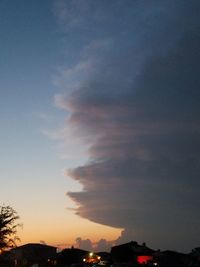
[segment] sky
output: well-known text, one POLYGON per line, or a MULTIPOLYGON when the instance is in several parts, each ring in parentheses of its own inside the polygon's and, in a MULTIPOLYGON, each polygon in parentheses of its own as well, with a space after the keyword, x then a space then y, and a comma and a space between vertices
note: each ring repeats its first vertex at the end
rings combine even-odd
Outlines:
POLYGON ((200 182, 199 178, 200 164, 200 94, 199 90, 200 80, 199 72, 200 52, 200 4, 198 0, 185 1, 171 0, 166 1, 144 0, 43 0, 18 1, 0 0, 0 121, 1 125, 0 138, 0 186, 1 204, 11 205, 18 213, 23 226, 18 232, 22 243, 40 242, 64 248, 72 245, 86 249, 108 250, 110 246, 132 241, 145 242, 153 249, 170 249, 189 252, 193 248, 199 246, 200 224, 199 206, 200 202, 200 182))

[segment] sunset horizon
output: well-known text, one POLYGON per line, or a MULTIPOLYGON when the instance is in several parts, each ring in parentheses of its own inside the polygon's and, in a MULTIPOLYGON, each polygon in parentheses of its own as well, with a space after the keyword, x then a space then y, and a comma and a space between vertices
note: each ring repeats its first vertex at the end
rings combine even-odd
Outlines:
POLYGON ((16 1, 0 0, 0 54, 0 121, 1 125, 0 138, 1 158, 0 162, 1 196, 1 205, 10 205, 20 217, 19 222, 24 226, 17 231, 20 240, 19 246, 29 243, 39 243, 60 247, 98 248, 103 247, 108 250, 111 246, 136 240, 140 245, 144 242, 153 249, 168 249, 188 252, 199 246, 200 224, 199 206, 200 202, 200 77, 199 73, 200 57, 200 0, 159 0, 44 0, 16 1))

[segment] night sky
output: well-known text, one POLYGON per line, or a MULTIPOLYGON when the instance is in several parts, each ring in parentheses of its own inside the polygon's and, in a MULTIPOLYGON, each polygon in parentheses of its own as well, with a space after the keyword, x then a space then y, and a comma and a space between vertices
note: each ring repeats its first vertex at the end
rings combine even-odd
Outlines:
MULTIPOLYGON (((46 210, 72 214, 80 224, 75 225, 78 239, 92 239, 81 227, 82 220, 94 222, 97 233, 101 224, 110 227, 104 237, 105 242, 111 238, 108 232, 117 229, 119 234, 115 233, 115 244, 124 243, 133 240, 146 243, 153 248, 172 249, 187 251, 200 245, 200 178, 200 36, 200 0, 158 0, 82 0, 26 1, 13 2, 2 0, 0 4, 1 57, 0 92, 0 121, 2 126, 1 137, 3 163, 0 175, 1 183, 10 183, 3 191, 6 196, 0 200, 6 203, 8 191, 13 181, 18 187, 20 194, 25 196, 30 183, 35 185, 31 202, 35 210, 36 191, 41 190, 39 202, 46 200, 42 211, 36 216, 44 216, 46 210), (63 200, 57 201, 61 195, 63 200)), ((22 208, 24 200, 12 192, 12 197, 8 198, 17 210, 26 213, 28 209, 22 208)), ((62 217, 62 223, 67 224, 67 217, 62 217)))

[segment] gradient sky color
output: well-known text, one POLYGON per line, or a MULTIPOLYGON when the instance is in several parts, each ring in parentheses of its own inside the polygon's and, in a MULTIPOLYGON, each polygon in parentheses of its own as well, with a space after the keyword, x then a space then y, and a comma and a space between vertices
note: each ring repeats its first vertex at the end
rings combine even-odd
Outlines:
POLYGON ((42 242, 61 247, 75 245, 84 247, 91 242, 97 244, 101 239, 101 245, 108 246, 133 240, 144 242, 155 248, 189 251, 193 248, 199 246, 199 193, 200 147, 199 136, 200 100, 199 85, 200 3, 196 0, 187 1, 121 0, 44 0, 16 1, 0 0, 0 110, 0 145, 1 151, 0 156, 1 202, 12 206, 19 214, 24 227, 19 232, 22 244, 30 242, 42 242))
MULTIPOLYGON (((0 138, 1 156, 1 203, 9 204, 16 209, 20 216, 24 228, 18 232, 22 243, 43 241, 55 245, 74 244, 77 237, 90 238, 94 241, 103 238, 115 239, 120 232, 109 227, 104 227, 75 216, 69 208, 75 207, 74 203, 65 196, 67 190, 80 190, 82 186, 64 176, 64 169, 75 164, 75 160, 71 155, 66 159, 61 150, 54 141, 50 139, 43 133, 52 128, 56 129, 63 119, 63 115, 54 105, 54 94, 59 92, 54 83, 54 78, 63 62, 63 57, 67 61, 65 53, 65 36, 58 26, 54 12, 54 2, 50 1, 19 1, 0 1, 0 24, 1 40, 0 44, 1 54, 0 66, 1 72, 0 76, 1 86, 0 92, 1 124, 0 138)), ((82 160, 76 155, 78 162, 82 160)))

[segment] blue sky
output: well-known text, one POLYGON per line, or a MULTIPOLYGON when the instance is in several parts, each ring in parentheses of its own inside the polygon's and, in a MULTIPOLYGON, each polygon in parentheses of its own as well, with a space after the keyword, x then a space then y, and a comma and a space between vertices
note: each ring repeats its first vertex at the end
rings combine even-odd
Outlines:
MULTIPOLYGON (((76 215, 74 219, 73 211, 67 209, 76 206, 66 195, 67 190, 81 190, 81 185, 64 175, 65 169, 77 164, 74 158, 79 162, 85 160, 71 150, 66 153, 63 140, 59 143, 61 129, 66 113, 55 106, 54 96, 63 91, 56 84, 63 66, 71 65, 75 57, 72 53, 74 49, 72 45, 70 52, 68 51, 67 38, 64 30, 59 23, 59 18, 56 14, 56 1, 29 1, 12 2, 8 1, 0 1, 0 23, 1 41, 0 46, 1 54, 0 67, 1 71, 0 76, 1 83, 0 88, 0 103, 1 113, 0 117, 1 127, 0 137, 1 157, 1 173, 0 177, 2 185, 1 190, 1 203, 13 206, 20 215, 23 228, 19 233, 22 243, 43 241, 56 246, 68 246, 74 243, 77 237, 92 238, 91 234, 86 234, 95 224, 82 220, 76 215), (80 223, 82 227, 78 230, 80 223)), ((99 234, 94 235, 93 242, 103 237, 110 228, 96 226, 99 230, 99 234)), ((120 232, 114 230, 111 238, 120 232)))
POLYGON ((1 36, 0 49, 1 53, 0 68, 0 121, 1 125, 0 138, 1 156, 0 171, 2 203, 10 204, 19 212, 24 228, 20 233, 22 242, 38 242, 42 240, 53 245, 74 243, 78 246, 103 239, 104 246, 135 240, 145 242, 155 248, 168 248, 186 251, 198 245, 199 227, 199 178, 199 81, 199 2, 195 0, 189 1, 121 1, 62 0, 48 1, 19 1, 14 2, 2 0, 0 4, 0 32, 1 36))

